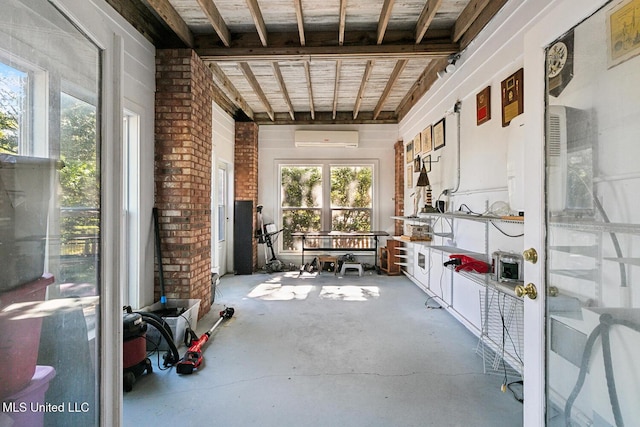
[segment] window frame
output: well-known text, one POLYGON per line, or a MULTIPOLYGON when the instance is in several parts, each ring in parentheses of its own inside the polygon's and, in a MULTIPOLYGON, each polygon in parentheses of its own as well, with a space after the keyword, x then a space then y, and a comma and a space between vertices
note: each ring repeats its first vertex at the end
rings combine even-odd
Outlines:
MULTIPOLYGON (((283 215, 281 181, 282 177, 281 172, 283 167, 322 167, 322 206, 319 208, 299 208, 302 209, 319 209, 321 212, 321 230, 330 230, 332 223, 332 212, 335 210, 343 210, 348 208, 332 208, 330 195, 331 191, 331 167, 372 167, 372 186, 371 195, 372 199, 371 208, 356 208, 359 209, 370 209, 371 213, 371 230, 377 230, 379 222, 379 199, 378 195, 379 189, 378 177, 379 163, 378 159, 359 158, 349 159, 338 159, 332 158, 328 159, 309 160, 305 159, 280 159, 275 161, 275 196, 276 216, 275 221, 278 225, 278 229, 283 229, 283 215)), ((277 244, 277 249, 279 253, 286 254, 300 254, 302 250, 287 250, 283 248, 283 239, 278 239, 277 244)))

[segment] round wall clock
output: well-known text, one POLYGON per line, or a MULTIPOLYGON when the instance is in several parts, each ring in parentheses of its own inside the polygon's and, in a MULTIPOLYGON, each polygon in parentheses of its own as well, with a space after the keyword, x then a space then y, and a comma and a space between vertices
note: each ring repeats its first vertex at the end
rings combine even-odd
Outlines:
POLYGON ((558 97, 571 80, 573 76, 573 31, 571 31, 551 45, 547 51, 547 67, 548 89, 550 96, 558 97))

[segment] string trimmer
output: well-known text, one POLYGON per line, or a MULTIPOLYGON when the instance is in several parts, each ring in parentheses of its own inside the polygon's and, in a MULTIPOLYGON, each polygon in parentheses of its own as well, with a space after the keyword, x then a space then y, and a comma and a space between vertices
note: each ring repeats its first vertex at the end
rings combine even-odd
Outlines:
POLYGON ((193 342, 181 360, 176 364, 176 372, 179 374, 192 374, 194 370, 200 366, 203 360, 202 347, 206 343, 213 332, 224 319, 230 319, 234 313, 234 308, 229 307, 219 312, 220 317, 217 322, 213 325, 211 329, 204 333, 197 341, 193 342))

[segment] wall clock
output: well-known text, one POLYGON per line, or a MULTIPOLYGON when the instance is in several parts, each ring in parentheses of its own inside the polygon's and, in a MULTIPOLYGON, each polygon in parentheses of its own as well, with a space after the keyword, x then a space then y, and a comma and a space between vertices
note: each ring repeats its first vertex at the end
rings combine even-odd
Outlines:
POLYGON ((551 96, 558 97, 571 80, 573 76, 573 42, 574 36, 573 31, 571 31, 550 45, 547 52, 547 65, 548 91, 551 96))

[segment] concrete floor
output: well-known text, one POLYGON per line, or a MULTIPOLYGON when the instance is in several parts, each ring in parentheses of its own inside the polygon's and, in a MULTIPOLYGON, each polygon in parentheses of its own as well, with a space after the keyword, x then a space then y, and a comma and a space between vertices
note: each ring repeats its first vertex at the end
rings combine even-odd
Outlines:
MULTIPOLYGON (((132 391, 124 394, 123 426, 262 426, 418 426, 505 427, 522 425, 522 406, 509 391, 501 393, 502 377, 483 373, 483 359, 474 352, 478 339, 442 309, 426 309, 427 296, 404 276, 389 277, 375 274, 336 276, 326 272, 320 275, 306 273, 301 277, 295 272, 222 277, 211 313, 198 322, 198 336, 210 328, 219 317, 219 311, 228 306, 235 308, 235 317, 222 323, 205 347, 203 366, 191 375, 178 375, 174 369, 154 372, 139 378, 132 391)), ((184 346, 179 349, 181 356, 186 351, 184 346)))

